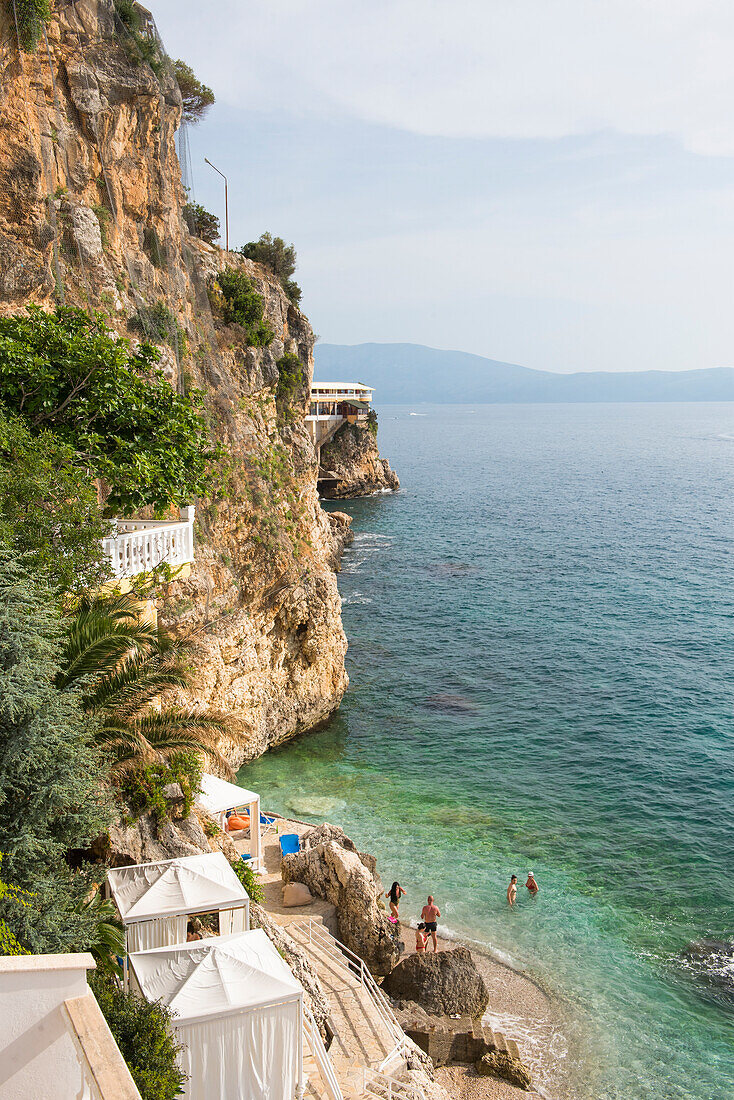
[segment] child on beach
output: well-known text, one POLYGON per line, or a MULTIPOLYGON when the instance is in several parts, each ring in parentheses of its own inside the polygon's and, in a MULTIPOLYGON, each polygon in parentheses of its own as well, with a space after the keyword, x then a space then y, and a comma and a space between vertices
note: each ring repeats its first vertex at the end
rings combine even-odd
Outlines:
POLYGON ((425 922, 418 923, 416 930, 416 944, 415 948, 416 952, 426 951, 427 935, 425 929, 425 922))
POLYGON ((397 923, 399 919, 399 906, 400 898, 407 893, 396 880, 388 891, 384 896, 390 899, 390 903, 391 919, 393 923, 397 923))

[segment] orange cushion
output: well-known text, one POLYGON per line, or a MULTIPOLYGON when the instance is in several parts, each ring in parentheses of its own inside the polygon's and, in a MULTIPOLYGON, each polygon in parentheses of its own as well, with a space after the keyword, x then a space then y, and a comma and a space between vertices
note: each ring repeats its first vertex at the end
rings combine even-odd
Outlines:
POLYGON ((235 814, 231 816, 227 819, 227 829, 230 831, 250 828, 249 827, 249 817, 240 816, 235 814))

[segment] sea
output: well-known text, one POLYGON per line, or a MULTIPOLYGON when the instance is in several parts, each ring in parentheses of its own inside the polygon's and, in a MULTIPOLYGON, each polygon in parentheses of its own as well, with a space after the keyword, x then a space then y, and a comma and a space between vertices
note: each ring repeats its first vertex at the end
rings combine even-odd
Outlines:
POLYGON ((339 575, 351 687, 330 725, 264 756, 239 774, 269 808, 313 822, 329 819, 377 857, 386 888, 396 878, 407 889, 400 917, 416 916, 429 892, 435 895, 445 931, 479 944, 533 977, 563 1007, 563 1025, 553 1037, 524 1034, 526 1050, 546 1043, 545 1057, 564 1061, 573 1100, 723 1100, 734 1097, 734 958, 726 952, 734 932, 734 403, 423 406, 379 408, 379 446, 401 477, 400 492, 329 504, 352 515, 355 538, 339 575), (505 890, 513 873, 519 877, 519 904, 510 911, 505 890), (541 888, 535 903, 523 886, 530 869, 541 888))

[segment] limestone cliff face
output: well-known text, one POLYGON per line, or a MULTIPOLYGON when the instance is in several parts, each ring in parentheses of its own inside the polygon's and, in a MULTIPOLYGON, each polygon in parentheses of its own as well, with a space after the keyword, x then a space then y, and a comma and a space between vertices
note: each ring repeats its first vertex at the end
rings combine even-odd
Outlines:
POLYGON ((348 682, 343 664, 346 647, 335 576, 339 542, 317 500, 315 452, 303 425, 313 368, 313 333, 306 317, 287 300, 279 284, 264 267, 209 247, 189 235, 181 215, 185 201, 174 137, 181 119, 181 94, 162 57, 154 72, 116 17, 112 0, 57 0, 45 43, 34 54, 20 54, 5 4, 0 9, 0 67, 3 97, 0 118, 0 312, 15 312, 31 300, 50 307, 59 302, 106 310, 110 326, 134 341, 142 334, 161 347, 163 369, 178 389, 201 388, 213 435, 224 443, 228 457, 218 500, 197 502, 197 562, 191 578, 171 584, 160 605, 163 621, 198 640, 196 702, 228 713, 232 728, 223 748, 234 765, 326 719, 338 705, 348 682), (265 317, 276 335, 267 349, 249 348, 238 325, 226 326, 210 305, 207 286, 218 269, 235 264, 246 272, 265 301, 265 317), (287 352, 299 356, 304 382, 286 407, 276 405, 277 362, 287 352))
POLYGON ((353 424, 345 422, 330 441, 321 448, 321 474, 320 491, 325 498, 342 499, 367 495, 383 491, 396 491, 399 487, 399 479, 386 459, 381 458, 378 448, 376 434, 369 426, 359 422, 353 424))

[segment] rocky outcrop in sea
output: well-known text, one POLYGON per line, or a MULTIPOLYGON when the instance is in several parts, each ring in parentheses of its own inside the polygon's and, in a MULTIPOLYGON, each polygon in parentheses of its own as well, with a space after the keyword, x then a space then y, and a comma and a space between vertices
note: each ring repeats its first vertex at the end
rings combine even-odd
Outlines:
POLYGON ((391 468, 388 460, 381 457, 378 448, 376 431, 367 423, 360 422, 354 423, 345 422, 330 441, 321 448, 321 476, 320 491, 326 499, 343 499, 368 495, 384 491, 396 491, 400 485, 398 477, 391 468))

